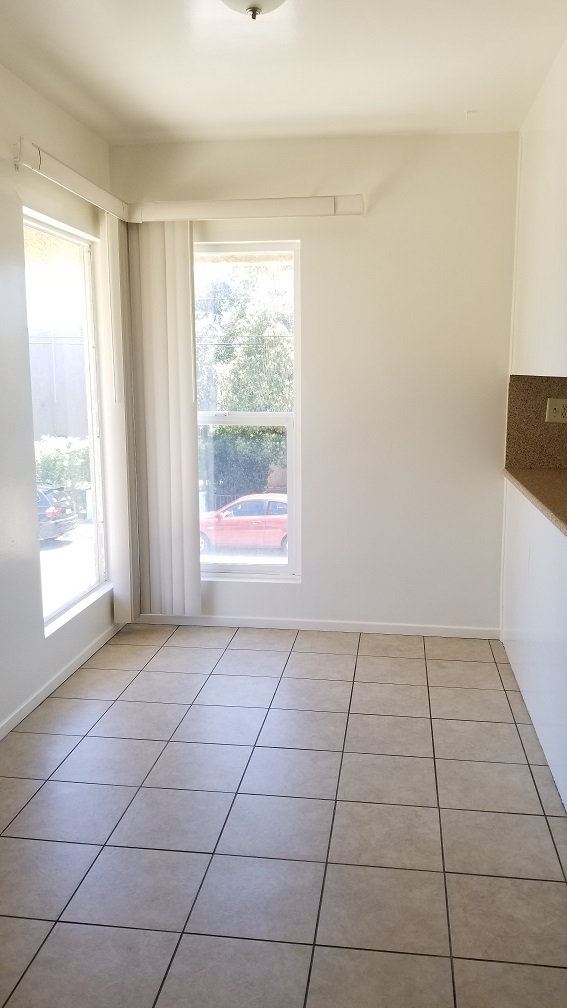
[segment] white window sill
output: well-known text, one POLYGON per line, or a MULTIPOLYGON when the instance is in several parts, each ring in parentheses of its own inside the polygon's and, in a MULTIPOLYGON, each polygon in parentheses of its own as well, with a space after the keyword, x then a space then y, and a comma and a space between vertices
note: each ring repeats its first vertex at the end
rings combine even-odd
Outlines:
POLYGON ((258 582, 277 584, 293 584, 297 585, 301 583, 301 576, 297 574, 293 575, 288 574, 284 575, 278 574, 274 572, 257 572, 233 571, 229 572, 213 571, 201 571, 201 580, 206 582, 215 581, 258 582))
POLYGON ((86 594, 77 599, 61 612, 59 612, 46 620, 44 632, 46 638, 58 630, 90 606, 96 601, 112 593, 113 587, 111 582, 105 581, 87 592, 86 594))

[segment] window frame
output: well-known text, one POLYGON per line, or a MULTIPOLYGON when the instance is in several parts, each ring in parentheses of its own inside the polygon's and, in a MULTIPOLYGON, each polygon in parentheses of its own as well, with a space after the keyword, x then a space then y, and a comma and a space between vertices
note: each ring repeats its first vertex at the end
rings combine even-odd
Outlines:
POLYGON ((94 505, 93 510, 97 520, 93 522, 93 545, 96 581, 77 595, 72 596, 61 606, 44 616, 45 630, 54 621, 58 621, 67 613, 94 593, 98 593, 109 585, 109 580, 105 531, 105 504, 103 482, 103 450, 101 440, 101 412, 102 408, 101 381, 99 370, 97 293, 97 256, 100 239, 26 207, 22 207, 22 234, 26 227, 49 234, 72 243, 82 249, 85 303, 85 385, 88 431, 88 438, 94 473, 92 480, 94 505))
POLYGON ((255 563, 201 562, 201 580, 258 580, 297 581, 300 577, 300 495, 299 435, 301 342, 300 293, 300 241, 279 241, 243 241, 217 242, 195 241, 194 246, 195 258, 201 253, 221 254, 288 252, 293 253, 293 285, 294 319, 293 335, 294 365, 293 385, 294 395, 292 412, 217 411, 198 411, 197 418, 198 426, 225 426, 280 427, 286 429, 287 457, 288 551, 286 564, 255 563))

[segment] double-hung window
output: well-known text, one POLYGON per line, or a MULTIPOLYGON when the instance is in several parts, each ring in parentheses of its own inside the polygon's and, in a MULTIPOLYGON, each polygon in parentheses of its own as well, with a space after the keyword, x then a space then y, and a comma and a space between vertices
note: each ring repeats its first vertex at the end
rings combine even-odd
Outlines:
POLYGON ((204 571, 296 574, 298 549, 295 404, 296 400, 298 248, 295 242, 264 245, 196 245, 194 258, 197 386, 198 395, 200 531, 201 563, 204 571))

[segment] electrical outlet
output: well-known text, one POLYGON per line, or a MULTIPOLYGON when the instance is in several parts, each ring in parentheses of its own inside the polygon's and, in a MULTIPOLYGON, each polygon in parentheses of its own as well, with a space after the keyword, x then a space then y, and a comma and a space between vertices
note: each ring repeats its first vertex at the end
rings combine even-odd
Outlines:
POLYGON ((546 417, 545 418, 546 422, 567 423, 567 398, 548 398, 547 403, 546 417))

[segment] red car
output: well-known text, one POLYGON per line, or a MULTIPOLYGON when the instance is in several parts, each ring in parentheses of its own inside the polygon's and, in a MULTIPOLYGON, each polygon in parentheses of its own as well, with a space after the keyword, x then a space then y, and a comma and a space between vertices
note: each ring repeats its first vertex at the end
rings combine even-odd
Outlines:
POLYGON ((201 552, 220 547, 236 547, 270 549, 278 548, 287 553, 288 536, 287 531, 287 498, 286 494, 266 493, 241 497, 217 511, 203 513, 200 518, 200 548, 201 552))

